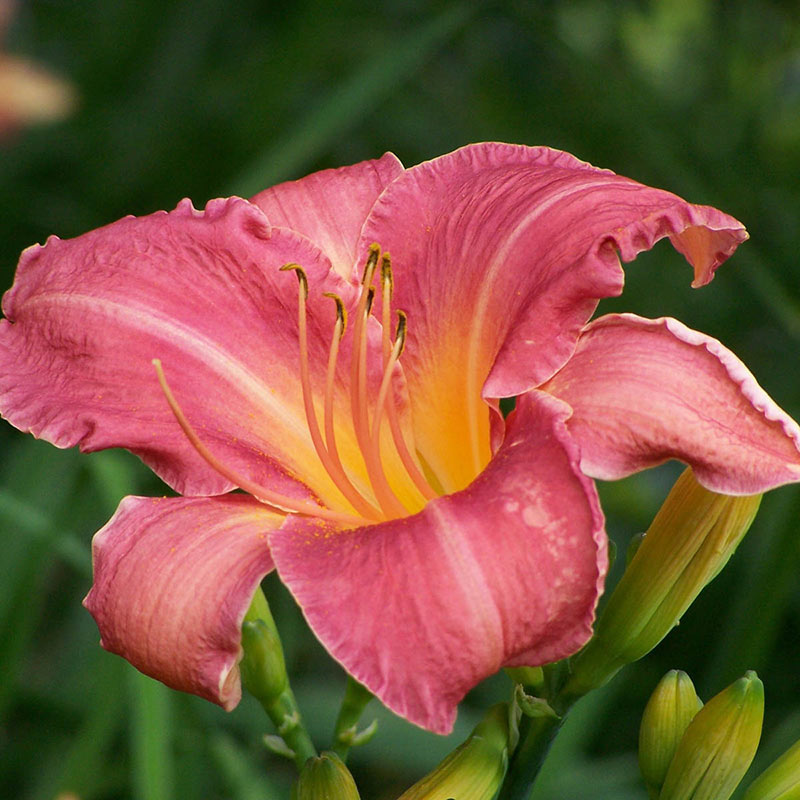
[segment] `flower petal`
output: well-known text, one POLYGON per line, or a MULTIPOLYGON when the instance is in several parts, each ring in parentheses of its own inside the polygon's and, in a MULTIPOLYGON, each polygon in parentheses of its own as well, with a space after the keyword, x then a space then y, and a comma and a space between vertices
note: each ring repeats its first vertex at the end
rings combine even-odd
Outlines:
POLYGON ((93 539, 94 585, 83 603, 98 623, 103 648, 123 656, 138 669, 176 689, 197 694, 230 710, 237 705, 242 694, 238 667, 242 622, 259 582, 273 567, 266 534, 283 523, 284 517, 268 512, 263 506, 245 495, 231 495, 219 498, 164 498, 126 497, 113 517, 93 539))
POLYGON ((347 280, 357 279, 356 247, 364 221, 377 198, 386 185, 403 172, 402 164, 392 153, 386 153, 381 159, 366 161, 350 166, 317 172, 297 181, 286 182, 265 190, 254 196, 251 201, 264 211, 272 225, 290 228, 311 240, 327 255, 336 271, 347 280))
POLYGON ((598 298, 619 294, 624 283, 617 252, 628 261, 666 235, 694 265, 696 285, 709 281, 715 269, 747 235, 739 222, 711 208, 689 205, 675 195, 593 167, 565 153, 548 149, 490 143, 473 145, 408 170, 385 189, 365 224, 360 246, 362 250, 375 240, 392 253, 396 304, 408 313, 408 339, 402 361, 409 383, 418 448, 448 490, 463 488, 489 459, 489 413, 479 398, 515 396, 549 378, 569 358, 580 330, 595 309, 598 298), (442 427, 445 417, 454 424, 442 427))
MULTIPOLYGON (((352 308, 358 292, 330 270, 329 260, 306 239, 283 228, 270 228, 261 210, 241 199, 214 200, 200 213, 186 200, 173 212, 126 219, 69 241, 52 237, 44 247, 30 247, 22 256, 15 284, 4 298, 5 321, 0 322, 0 410, 11 423, 63 447, 79 444, 85 452, 118 445, 136 452, 171 485, 183 494, 212 494, 228 490, 232 484, 211 470, 196 454, 175 421, 158 384, 151 360, 159 357, 178 402, 211 451, 233 469, 284 494, 309 496, 293 476, 298 476, 332 507, 343 504, 311 445, 303 406, 299 370, 296 278, 278 268, 290 261, 301 263, 309 278, 309 355, 316 398, 321 399, 336 306, 322 293, 333 290, 352 308)), ((339 418, 349 415, 349 338, 343 342, 336 399, 339 418)), ((373 399, 382 373, 379 332, 374 331, 369 365, 373 399)), ((341 441, 344 458, 349 442, 341 441)))
POLYGON ((418 515, 356 530, 338 531, 323 523, 294 518, 270 536, 270 546, 281 578, 294 594, 316 634, 336 659, 390 708, 419 725, 444 734, 451 729, 458 702, 472 686, 504 665, 534 665, 559 659, 576 651, 590 636, 596 601, 601 591, 606 568, 606 545, 602 516, 593 484, 578 469, 578 452, 563 423, 570 410, 556 399, 535 391, 521 400, 509 420, 505 441, 483 474, 463 492, 433 500, 418 515))
POLYGON ((691 465, 699 482, 712 491, 730 494, 755 494, 800 478, 800 429, 761 388, 743 363, 717 340, 690 329, 672 318, 649 320, 630 314, 602 316, 585 328, 572 359, 542 388, 569 403, 575 411, 567 426, 580 444, 582 469, 593 477, 612 480, 675 457, 691 465))

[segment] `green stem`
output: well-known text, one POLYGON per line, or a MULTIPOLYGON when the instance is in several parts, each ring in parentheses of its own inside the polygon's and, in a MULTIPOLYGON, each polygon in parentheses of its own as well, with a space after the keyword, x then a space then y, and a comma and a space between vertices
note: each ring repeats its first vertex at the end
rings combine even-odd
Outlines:
POLYGON ((497 800, 528 800, 535 780, 555 738, 563 723, 564 717, 540 717, 534 718, 524 717, 520 724, 520 740, 510 763, 508 772, 497 800))
POLYGON ((274 724, 279 735, 294 754, 293 761, 300 771, 308 759, 316 756, 317 752, 309 735, 304 725, 293 692, 288 686, 281 695, 272 703, 260 703, 274 724))
POLYGON ((372 693, 361 684, 350 676, 348 676, 346 690, 335 726, 332 750, 344 761, 357 736, 357 724, 366 706, 373 697, 372 693))
POLYGON ((294 695, 288 681, 281 642, 263 591, 258 587, 245 617, 242 628, 242 643, 244 655, 240 665, 242 679, 246 689, 257 699, 275 726, 278 735, 291 753, 281 747, 280 752, 291 757, 300 771, 307 760, 318 754, 305 727, 294 695))

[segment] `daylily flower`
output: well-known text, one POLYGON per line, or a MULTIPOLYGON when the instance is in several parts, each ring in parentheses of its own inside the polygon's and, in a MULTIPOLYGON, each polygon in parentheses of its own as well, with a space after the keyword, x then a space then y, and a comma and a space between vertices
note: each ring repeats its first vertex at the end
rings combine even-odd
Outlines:
POLYGON ((199 694, 230 710, 240 699, 239 657, 242 619, 259 581, 275 566, 327 651, 392 710, 433 731, 448 732, 464 692, 503 666, 539 665, 571 655, 587 641, 607 567, 604 522, 592 478, 614 479, 674 457, 688 462, 703 485, 717 492, 754 494, 800 477, 800 430, 765 394, 739 360, 719 343, 672 320, 610 314, 587 324, 600 298, 621 293, 624 262, 665 236, 694 266, 694 286, 702 286, 747 235, 739 222, 713 208, 698 206, 546 148, 480 143, 405 170, 393 155, 264 190, 249 201, 235 197, 211 201, 203 212, 184 201, 172 212, 122 220, 67 242, 54 238, 23 253, 14 287, 6 294, 0 338, 0 410, 14 425, 63 447, 127 447, 183 497, 127 498, 93 542, 95 582, 85 602, 99 625, 104 646, 170 686, 199 694), (516 410, 504 421, 496 399, 518 395, 516 410))
MULTIPOLYGON (((36 63, 10 55, 0 50, 0 140, 19 128, 35 123, 55 121, 68 115, 75 106, 75 91, 68 82, 54 75, 36 63)), ((4 39, 16 6, 14 0, 0 0, 0 40, 4 39)))

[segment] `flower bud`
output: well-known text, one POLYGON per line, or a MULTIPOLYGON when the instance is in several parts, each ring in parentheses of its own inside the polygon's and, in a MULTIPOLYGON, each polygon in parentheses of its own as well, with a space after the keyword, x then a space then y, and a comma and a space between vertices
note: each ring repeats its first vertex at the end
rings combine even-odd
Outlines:
POLYGON ((344 763, 337 755, 331 752, 324 752, 319 756, 308 759, 302 769, 292 792, 292 800, 360 800, 360 796, 354 780, 344 763))
POLYGON ((508 763, 509 709, 507 704, 501 703, 491 707, 483 719, 475 728, 468 739, 442 761, 433 771, 402 794, 398 800, 448 800, 453 797, 462 800, 490 800, 494 797, 504 778, 508 763))
POLYGON ((572 663, 573 674, 567 690, 578 696, 605 683, 623 666, 642 657, 658 644, 675 625, 699 593, 725 565, 752 523, 762 496, 731 496, 714 493, 702 487, 695 479, 691 469, 687 469, 676 482, 635 553, 597 622, 594 637, 572 663))
POLYGON ((763 685, 754 672, 750 672, 710 700, 697 714, 689 725, 680 742, 667 772, 658 800, 728 800, 746 772, 755 754, 760 738, 764 706, 763 685))
POLYGON ((800 741, 798 741, 760 775, 750 786, 744 796, 743 800, 800 800, 800 741))
POLYGON ((281 643, 265 598, 262 592, 258 588, 242 626, 242 642, 243 656, 239 666, 243 682, 247 690, 266 706, 270 705, 288 688, 288 680, 281 643))
POLYGON ((686 672, 671 670, 659 682, 645 708, 640 729, 639 742, 639 763, 641 772, 651 797, 657 798, 670 764, 681 739, 691 721, 703 705, 696 693, 693 683, 686 672))
POLYGON ((534 686, 536 687, 544 685, 544 674, 541 667, 524 667, 509 667, 505 669, 506 674, 511 678, 511 680, 524 686, 534 686))

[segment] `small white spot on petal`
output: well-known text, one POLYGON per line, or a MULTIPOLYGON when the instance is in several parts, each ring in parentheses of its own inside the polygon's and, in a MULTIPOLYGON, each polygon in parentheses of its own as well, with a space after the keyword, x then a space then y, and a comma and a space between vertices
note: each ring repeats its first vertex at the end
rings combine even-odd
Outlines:
POLYGON ((530 527, 535 527, 542 528, 546 526, 550 520, 546 512, 541 507, 535 506, 527 506, 523 511, 523 522, 530 527))

